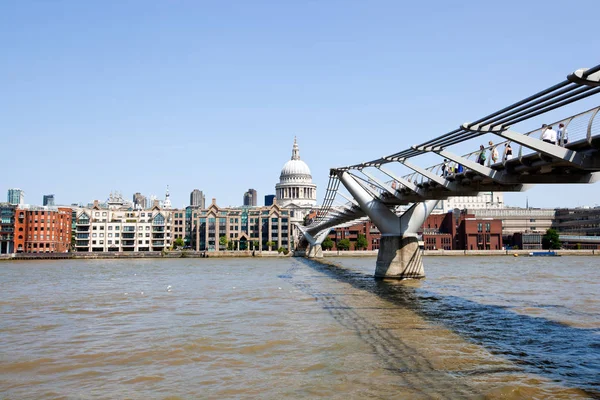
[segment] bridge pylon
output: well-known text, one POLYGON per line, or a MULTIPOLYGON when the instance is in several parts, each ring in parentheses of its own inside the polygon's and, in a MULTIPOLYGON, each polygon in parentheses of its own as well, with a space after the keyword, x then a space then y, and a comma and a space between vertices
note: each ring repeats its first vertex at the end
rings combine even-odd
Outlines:
POLYGON ((401 216, 396 215, 382 202, 373 196, 366 190, 347 171, 338 171, 338 176, 341 182, 354 198, 373 223, 377 226, 381 233, 380 246, 376 264, 375 277, 389 279, 423 278, 425 276, 422 259, 422 253, 418 244, 417 231, 437 204, 439 200, 428 200, 413 204, 413 206, 401 216))
POLYGON ((325 230, 320 232, 314 235, 312 235, 306 232, 302 232, 304 236, 308 242, 309 245, 306 254, 306 258, 323 258, 323 251, 321 246, 326 237, 328 236, 330 229, 325 230))

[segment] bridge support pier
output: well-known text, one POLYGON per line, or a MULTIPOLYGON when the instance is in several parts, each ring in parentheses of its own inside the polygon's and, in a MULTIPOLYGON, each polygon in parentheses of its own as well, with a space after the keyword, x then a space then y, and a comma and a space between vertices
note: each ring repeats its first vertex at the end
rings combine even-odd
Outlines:
POLYGON ((376 263, 375 278, 396 279, 406 279, 411 278, 416 279, 425 277, 422 259, 422 252, 420 248, 416 237, 409 236, 405 237, 397 236, 382 236, 380 240, 380 246, 376 263))
POLYGON ((313 236, 304 231, 304 235, 307 240, 309 244, 306 254, 306 258, 323 258, 322 243, 329 233, 329 229, 321 232, 313 236))
POLYGON ((389 279, 423 278, 425 276, 422 259, 422 254, 418 244, 417 231, 437 204, 439 200, 428 200, 413 204, 411 208, 400 216, 391 211, 387 206, 368 192, 347 172, 343 171, 338 175, 341 181, 371 220, 379 229, 382 234, 376 266, 375 277, 389 279))

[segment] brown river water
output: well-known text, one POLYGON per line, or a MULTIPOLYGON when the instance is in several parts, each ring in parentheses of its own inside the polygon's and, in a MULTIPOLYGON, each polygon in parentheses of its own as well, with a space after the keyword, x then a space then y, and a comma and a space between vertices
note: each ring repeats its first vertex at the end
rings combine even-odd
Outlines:
POLYGON ((1 262, 0 266, 0 399, 297 399, 458 399, 462 398, 543 399, 600 398, 600 257, 527 258, 495 257, 425 257, 426 280, 394 282, 373 280, 374 258, 327 258, 328 265, 300 258, 253 259, 81 260, 1 262))

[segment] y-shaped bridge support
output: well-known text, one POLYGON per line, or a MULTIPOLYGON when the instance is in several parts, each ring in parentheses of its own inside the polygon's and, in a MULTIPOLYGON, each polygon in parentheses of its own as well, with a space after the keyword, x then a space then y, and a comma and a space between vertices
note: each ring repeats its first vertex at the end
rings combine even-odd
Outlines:
POLYGON ((417 231, 437 204, 439 200, 429 200, 415 204, 400 217, 395 214, 379 200, 370 195, 347 171, 340 171, 338 175, 342 183, 359 204, 361 208, 382 233, 376 266, 375 277, 400 279, 411 278, 423 278, 425 275, 417 237, 417 231))
POLYGON ((321 246, 326 237, 328 236, 330 229, 325 230, 320 232, 314 235, 314 236, 306 232, 303 232, 304 236, 309 244, 306 254, 306 257, 311 258, 323 258, 323 251, 321 246))

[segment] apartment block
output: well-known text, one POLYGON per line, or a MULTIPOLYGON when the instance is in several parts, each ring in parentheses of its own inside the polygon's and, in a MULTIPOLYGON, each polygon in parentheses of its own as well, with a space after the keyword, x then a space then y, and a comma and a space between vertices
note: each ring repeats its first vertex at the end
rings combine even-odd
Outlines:
POLYGON ((150 210, 119 209, 103 208, 97 203, 91 208, 81 208, 77 210, 75 228, 75 250, 79 252, 97 252, 162 251, 171 247, 173 239, 172 231, 173 211, 162 209, 156 205, 150 210))

